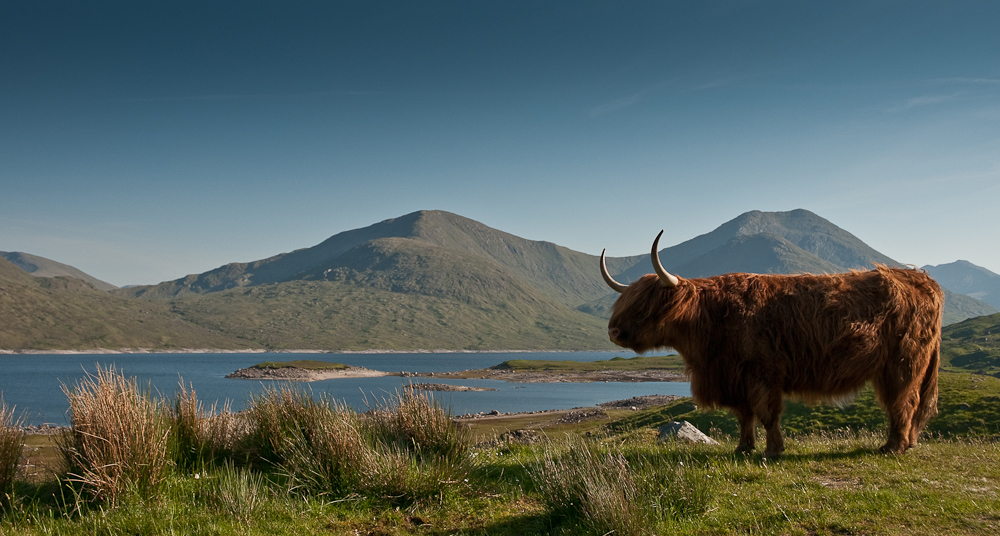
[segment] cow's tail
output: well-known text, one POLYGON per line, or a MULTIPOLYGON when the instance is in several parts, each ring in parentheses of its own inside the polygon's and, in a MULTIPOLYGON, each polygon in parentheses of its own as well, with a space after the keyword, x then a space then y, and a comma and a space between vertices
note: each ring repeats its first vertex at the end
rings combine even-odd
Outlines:
POLYGON ((916 443, 920 433, 928 421, 938 413, 937 407, 938 395, 938 372, 940 364, 940 344, 938 341, 934 346, 920 386, 920 400, 911 423, 911 446, 916 443))

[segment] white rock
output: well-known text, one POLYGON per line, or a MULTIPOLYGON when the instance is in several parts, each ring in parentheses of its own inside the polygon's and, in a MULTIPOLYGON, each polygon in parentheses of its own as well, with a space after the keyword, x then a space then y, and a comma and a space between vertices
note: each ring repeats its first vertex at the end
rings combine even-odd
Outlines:
POLYGON ((675 439, 682 439, 694 443, 700 443, 713 445, 717 445, 718 442, 707 436, 693 425, 686 421, 680 422, 674 422, 659 427, 659 439, 661 442, 675 439))

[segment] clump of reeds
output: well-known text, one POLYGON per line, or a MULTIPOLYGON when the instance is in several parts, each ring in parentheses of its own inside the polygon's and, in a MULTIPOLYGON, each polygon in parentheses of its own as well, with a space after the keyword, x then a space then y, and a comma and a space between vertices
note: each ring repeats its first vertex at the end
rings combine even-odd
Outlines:
POLYGON ((22 427, 22 418, 15 418, 13 407, 8 407, 2 398, 0 398, 0 506, 9 503, 15 479, 18 473, 18 464, 23 452, 24 433, 22 427))
POLYGON ((195 390, 179 381, 179 391, 174 400, 171 415, 171 428, 173 440, 174 461, 180 466, 188 468, 196 468, 237 457, 248 431, 246 420, 239 415, 232 413, 227 402, 219 412, 215 403, 206 411, 202 402, 198 400, 195 390))
POLYGON ((466 457, 472 444, 468 429, 458 427, 441 405, 428 394, 421 393, 412 388, 406 388, 383 403, 383 407, 377 408, 370 412, 366 421, 366 432, 384 443, 393 443, 412 452, 419 457, 437 458, 450 461, 460 461, 466 457))
POLYGON ((356 427, 356 416, 348 408, 327 399, 316 400, 309 393, 287 386, 266 389, 261 397, 255 399, 248 412, 251 425, 248 443, 256 457, 281 468, 288 477, 293 488, 312 493, 324 493, 340 495, 354 489, 370 457, 369 448, 356 427))
POLYGON ((407 503, 442 494, 445 488, 464 481, 465 463, 470 443, 467 432, 460 431, 440 406, 420 395, 400 395, 365 415, 359 415, 344 405, 326 398, 316 399, 306 392, 285 386, 267 390, 255 400, 248 412, 251 428, 247 443, 256 457, 280 469, 287 477, 292 489, 304 493, 340 497, 359 494, 396 503, 407 503))
POLYGON ((533 481, 553 515, 557 518, 573 520, 599 534, 609 533, 629 535, 657 534, 666 522, 705 510, 712 496, 711 487, 702 475, 689 475, 672 465, 657 464, 637 454, 626 456, 620 449, 604 447, 594 442, 582 439, 567 439, 566 449, 556 450, 553 446, 544 451, 530 472, 533 481))
POLYGON ((148 390, 140 390, 135 378, 126 378, 112 367, 105 369, 98 367, 95 374, 89 374, 71 388, 64 385, 63 390, 69 401, 71 430, 61 446, 69 469, 67 477, 70 481, 78 483, 91 498, 114 506, 126 494, 132 492, 151 498, 163 482, 168 461, 167 451, 170 428, 168 413, 148 390))
POLYGON ((233 517, 244 523, 250 523, 254 515, 265 502, 267 497, 268 483, 263 473, 236 466, 227 461, 223 463, 221 469, 207 476, 204 487, 199 494, 200 498, 212 507, 225 514, 233 517))
POLYGON ((433 497, 441 497, 445 491, 467 482, 469 455, 472 439, 468 429, 459 427, 441 405, 429 395, 407 387, 367 413, 361 422, 363 431, 376 453, 370 465, 371 469, 364 482, 369 492, 385 497, 396 498, 396 502, 417 501, 433 497))

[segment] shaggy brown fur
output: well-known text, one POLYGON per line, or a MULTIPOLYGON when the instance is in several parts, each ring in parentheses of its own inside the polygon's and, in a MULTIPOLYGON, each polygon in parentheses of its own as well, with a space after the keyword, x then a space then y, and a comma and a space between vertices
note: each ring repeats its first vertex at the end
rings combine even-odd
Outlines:
POLYGON ((647 275, 627 287, 615 304, 608 329, 612 342, 640 353, 656 348, 672 347, 682 355, 690 376, 693 396, 701 405, 730 408, 740 422, 739 452, 752 451, 755 445, 754 430, 758 420, 767 431, 766 456, 778 456, 785 450, 780 425, 784 395, 811 401, 837 401, 851 396, 870 380, 889 418, 889 431, 883 452, 901 453, 916 444, 922 428, 937 411, 937 386, 943 291, 924 271, 877 266, 875 270, 831 275, 764 275, 741 273, 698 279, 680 279, 676 288, 663 287, 656 275, 647 275))

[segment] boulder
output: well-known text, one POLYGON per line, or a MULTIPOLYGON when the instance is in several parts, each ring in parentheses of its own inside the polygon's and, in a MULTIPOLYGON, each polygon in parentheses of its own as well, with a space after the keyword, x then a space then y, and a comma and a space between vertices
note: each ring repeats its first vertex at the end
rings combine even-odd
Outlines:
POLYGON ((681 439, 693 443, 700 443, 714 445, 718 445, 718 442, 709 437, 699 430, 698 428, 686 421, 680 422, 674 422, 659 427, 659 439, 661 442, 675 439, 681 439))

